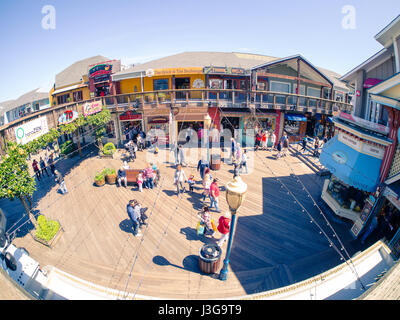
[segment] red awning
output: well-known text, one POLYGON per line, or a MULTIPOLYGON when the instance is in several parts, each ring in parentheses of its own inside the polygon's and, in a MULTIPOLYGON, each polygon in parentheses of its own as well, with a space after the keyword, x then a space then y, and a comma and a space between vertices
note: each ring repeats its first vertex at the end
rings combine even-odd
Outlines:
POLYGON ((374 78, 370 78, 366 79, 363 85, 364 88, 370 88, 380 83, 381 81, 382 83, 382 80, 374 78))

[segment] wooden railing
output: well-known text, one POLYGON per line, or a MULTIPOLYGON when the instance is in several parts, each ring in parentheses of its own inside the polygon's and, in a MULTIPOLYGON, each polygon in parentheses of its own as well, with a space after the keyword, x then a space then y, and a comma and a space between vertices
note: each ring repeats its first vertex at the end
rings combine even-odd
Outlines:
POLYGON ((84 104, 101 100, 103 104, 112 111, 124 112, 124 110, 146 108, 163 108, 186 106, 190 104, 195 105, 216 105, 222 108, 231 107, 251 108, 252 107, 291 111, 310 112, 333 114, 334 108, 347 113, 351 113, 352 109, 352 104, 314 97, 287 93, 267 91, 253 91, 234 89, 216 89, 204 88, 202 89, 181 89, 139 92, 92 98, 91 99, 58 105, 53 105, 52 107, 29 114, 24 117, 4 125, 0 128, 0 132, 8 129, 42 115, 53 113, 54 122, 57 122, 56 116, 65 110, 74 110, 81 114, 84 104))

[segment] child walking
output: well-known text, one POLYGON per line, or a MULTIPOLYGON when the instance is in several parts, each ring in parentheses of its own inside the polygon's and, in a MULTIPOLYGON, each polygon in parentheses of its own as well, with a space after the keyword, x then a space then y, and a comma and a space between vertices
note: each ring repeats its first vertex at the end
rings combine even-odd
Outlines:
POLYGON ((195 181, 194 174, 191 174, 189 177, 188 181, 189 187, 189 191, 192 193, 194 191, 194 187, 195 181))

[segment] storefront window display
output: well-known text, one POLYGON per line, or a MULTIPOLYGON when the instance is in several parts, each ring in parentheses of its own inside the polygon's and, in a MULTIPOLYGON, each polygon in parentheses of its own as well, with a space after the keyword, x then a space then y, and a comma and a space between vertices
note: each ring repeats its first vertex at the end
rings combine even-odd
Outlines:
POLYGON ((369 193, 363 191, 347 185, 343 182, 338 179, 333 175, 328 185, 327 191, 331 196, 342 208, 351 210, 355 212, 360 213, 364 207, 365 201, 369 197, 369 193))
POLYGON ((297 121, 295 121, 285 120, 284 130, 287 134, 289 136, 293 136, 300 135, 300 128, 301 122, 297 121))

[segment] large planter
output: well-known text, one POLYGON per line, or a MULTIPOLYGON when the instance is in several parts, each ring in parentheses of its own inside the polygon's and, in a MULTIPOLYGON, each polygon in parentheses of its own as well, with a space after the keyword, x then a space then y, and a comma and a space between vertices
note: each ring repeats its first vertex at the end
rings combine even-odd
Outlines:
POLYGON ((105 184, 105 176, 103 175, 96 175, 95 180, 95 184, 99 187, 104 186, 105 184))
POLYGON ((43 239, 37 237, 35 233, 36 233, 36 229, 33 229, 30 233, 33 239, 38 242, 52 249, 58 241, 64 231, 64 230, 61 225, 61 224, 58 220, 54 220, 59 223, 59 228, 56 234, 51 239, 47 241, 43 239))
POLYGON ((109 184, 116 184, 117 176, 117 174, 107 174, 105 177, 106 182, 109 184))

